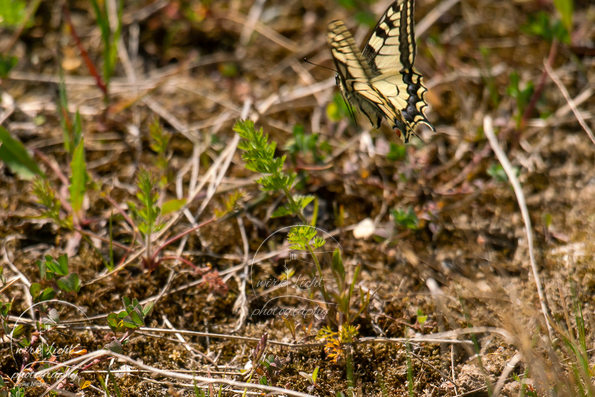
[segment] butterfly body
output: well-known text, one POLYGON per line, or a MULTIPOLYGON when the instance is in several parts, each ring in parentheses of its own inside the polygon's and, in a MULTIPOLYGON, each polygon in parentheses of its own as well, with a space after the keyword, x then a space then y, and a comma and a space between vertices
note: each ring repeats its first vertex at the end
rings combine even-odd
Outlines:
POLYGON ((359 50, 352 36, 342 21, 333 21, 328 26, 327 37, 337 69, 336 80, 346 100, 353 106, 365 114, 375 128, 380 126, 382 118, 386 118, 392 128, 396 130, 403 141, 408 143, 417 125, 423 123, 434 129, 424 113, 427 104, 424 97, 427 90, 423 85, 422 75, 413 67, 416 51, 413 16, 414 8, 414 0, 397 0, 391 5, 380 19, 363 51, 359 50))

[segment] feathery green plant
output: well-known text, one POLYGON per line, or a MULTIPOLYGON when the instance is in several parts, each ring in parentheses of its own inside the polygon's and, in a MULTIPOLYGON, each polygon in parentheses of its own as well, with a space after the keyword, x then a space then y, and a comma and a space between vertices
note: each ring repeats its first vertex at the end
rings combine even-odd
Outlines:
POLYGON ((275 157, 276 142, 268 143, 268 135, 264 134, 262 128, 257 131, 254 127, 254 122, 250 120, 239 120, 234 127, 234 131, 238 133, 242 139, 238 146, 243 152, 242 158, 246 163, 245 167, 249 170, 262 174, 262 176, 257 182, 261 185, 261 189, 266 192, 282 192, 287 199, 288 203, 286 206, 280 207, 273 213, 272 217, 279 217, 289 215, 298 216, 304 224, 308 223, 303 213, 305 207, 315 199, 312 195, 304 196, 290 193, 296 179, 297 175, 294 171, 287 175, 283 171, 283 167, 286 157, 275 157))

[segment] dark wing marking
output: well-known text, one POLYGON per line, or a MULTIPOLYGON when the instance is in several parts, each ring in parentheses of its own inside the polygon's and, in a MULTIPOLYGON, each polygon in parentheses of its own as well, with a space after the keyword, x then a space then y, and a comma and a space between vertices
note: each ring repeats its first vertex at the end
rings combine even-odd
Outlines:
POLYGON ((389 71, 408 69, 412 67, 415 59, 416 47, 414 28, 414 0, 397 0, 385 12, 373 30, 369 40, 363 51, 362 55, 376 74, 385 73, 389 71))

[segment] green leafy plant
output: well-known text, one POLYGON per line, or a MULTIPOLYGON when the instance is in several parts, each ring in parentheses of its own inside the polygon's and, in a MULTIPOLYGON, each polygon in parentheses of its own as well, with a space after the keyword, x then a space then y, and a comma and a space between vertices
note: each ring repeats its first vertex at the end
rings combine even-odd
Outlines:
MULTIPOLYGON (((141 169, 138 174, 137 181, 138 192, 136 194, 139 204, 129 201, 128 206, 132 216, 129 220, 135 231, 140 233, 144 243, 145 251, 142 260, 144 267, 150 270, 154 270, 163 260, 178 260, 198 270, 193 263, 179 256, 165 257, 159 257, 159 253, 166 247, 186 235, 209 223, 215 221, 218 217, 213 217, 206 221, 171 238, 162 244, 155 248, 154 246, 154 234, 162 230, 165 225, 160 218, 161 216, 177 210, 185 204, 185 200, 172 200, 164 203, 162 207, 159 206, 159 195, 157 187, 157 180, 149 170, 141 169)), ((204 270, 210 270, 210 268, 204 270)))
POLYGON ((333 254, 332 263, 332 273, 336 283, 338 291, 331 293, 337 306, 338 318, 337 319, 339 326, 352 324, 368 306, 371 296, 369 291, 366 295, 360 288, 360 307, 358 311, 351 316, 351 299, 353 295, 354 288, 362 268, 361 263, 356 267, 352 278, 352 282, 348 285, 346 278, 346 272, 343 263, 340 250, 336 248, 333 254))
MULTIPOLYGON (((551 43, 555 40, 568 44, 570 43, 570 38, 569 31, 565 25, 568 21, 568 16, 566 16, 566 22, 564 23, 559 20, 552 21, 551 16, 546 12, 542 11, 537 14, 529 15, 527 24, 521 27, 521 31, 527 34, 540 37, 551 43)), ((554 2, 565 2, 570 0, 557 0, 554 2)))
POLYGON ((297 161, 297 155, 310 155, 316 163, 321 161, 324 158, 322 153, 326 152, 327 153, 331 151, 330 145, 325 141, 319 141, 319 134, 306 134, 303 126, 299 124, 294 126, 293 133, 293 137, 286 143, 285 148, 290 154, 294 165, 297 161))
POLYGON ((573 24, 574 0, 554 0, 554 4, 561 16, 561 21, 564 26, 569 34, 572 32, 573 24))
MULTIPOLYGON (((65 254, 60 256, 57 260, 47 254, 44 261, 38 260, 36 263, 40 272, 40 277, 44 280, 55 281, 57 288, 66 293, 79 293, 81 286, 81 282, 78 273, 70 273, 68 269, 68 256, 65 254)), ((31 294, 35 299, 35 294, 31 294)), ((40 291, 41 286, 37 287, 40 291)), ((34 284, 30 287, 33 288, 34 284)))
POLYGON ((311 374, 304 372, 300 371, 299 374, 309 382, 310 384, 308 387, 308 391, 311 392, 318 386, 317 382, 319 370, 319 366, 318 368, 317 366, 311 374))
POLYGON ((510 76, 510 82, 507 88, 507 94, 516 100, 516 110, 514 118, 515 118, 517 130, 520 127, 523 115, 535 91, 535 89, 532 81, 528 81, 525 86, 525 88, 521 89, 519 84, 520 78, 517 72, 515 70, 510 76))
POLYGON ((68 102, 63 72, 60 68, 59 97, 60 99, 57 106, 58 116, 60 120, 63 133, 65 151, 71 156, 73 155, 73 151, 78 147, 80 142, 82 139, 83 130, 81 117, 79 112, 77 111, 75 115, 74 122, 72 122, 68 107, 68 102))
POLYGON ((46 208, 41 212, 40 218, 45 218, 50 219, 55 222, 59 226, 68 229, 72 229, 73 227, 71 217, 63 217, 60 212, 61 208, 61 201, 56 197, 56 193, 48 181, 40 178, 36 178, 32 181, 33 193, 38 199, 38 203, 46 208))
POLYGON ((238 133, 242 139, 238 146, 244 152, 242 158, 246 163, 245 167, 249 170, 259 173, 263 175, 257 182, 261 185, 261 189, 266 192, 282 192, 288 200, 288 204, 277 209, 272 216, 277 217, 289 215, 298 216, 304 224, 308 223, 303 214, 303 210, 308 204, 314 200, 314 196, 303 196, 290 193, 298 174, 294 172, 287 174, 282 171, 286 156, 279 158, 275 156, 276 142, 268 143, 268 135, 264 135, 262 128, 258 131, 254 128, 254 124, 251 120, 237 121, 234 127, 234 131, 238 133))
POLYGON ((128 336, 133 331, 145 325, 145 319, 151 312, 154 306, 154 302, 148 302, 143 307, 135 297, 132 301, 127 297, 121 298, 125 309, 117 313, 110 313, 107 317, 108 326, 115 333, 125 331, 127 331, 128 336))
POLYGON ((415 230, 419 229, 419 220, 416 214, 410 206, 407 210, 400 208, 396 208, 391 211, 395 224, 399 227, 407 229, 415 230))
POLYGON ((326 302, 330 302, 331 300, 324 283, 324 279, 321 266, 319 261, 315 254, 314 250, 319 248, 325 245, 326 241, 320 237, 316 236, 317 232, 316 228, 309 226, 296 226, 291 228, 288 236, 288 240, 290 244, 289 248, 292 250, 300 250, 307 251, 310 255, 315 263, 320 281, 320 288, 326 302))

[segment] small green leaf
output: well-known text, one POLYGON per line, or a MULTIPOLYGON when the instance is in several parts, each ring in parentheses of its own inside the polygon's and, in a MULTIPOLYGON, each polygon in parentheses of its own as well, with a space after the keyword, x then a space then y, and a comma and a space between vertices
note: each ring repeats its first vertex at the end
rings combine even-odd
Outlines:
POLYGON ((41 285, 37 283, 32 283, 29 290, 30 293, 33 298, 37 297, 37 296, 41 291, 41 285))
POLYGON ((67 276, 60 278, 57 282, 60 289, 66 292, 73 292, 77 293, 80 291, 81 285, 79 277, 77 273, 72 273, 67 276))
POLYGON ((21 178, 29 180, 38 175, 45 178, 45 175, 38 166, 36 162, 30 157, 27 151, 21 142, 11 137, 6 129, 0 126, 0 143, 3 143, 0 147, 0 159, 16 174, 21 178))
POLYGON ((313 383, 316 383, 317 378, 319 370, 319 367, 316 367, 314 371, 313 370, 312 379, 313 383))
POLYGON ((424 315, 423 311, 420 309, 418 309, 417 312, 417 320, 420 325, 423 326, 427 320, 428 315, 424 315))
POLYGON ((47 301, 53 299, 55 296, 55 292, 52 287, 48 287, 39 295, 37 301, 40 302, 47 301))
POLYGON ((293 215, 293 212, 288 208, 284 206, 276 209, 271 216, 271 218, 275 218, 289 215, 293 215))
POLYGON ((82 208, 83 201, 86 190, 87 174, 85 160, 84 139, 81 139, 80 143, 75 149, 71 163, 71 170, 72 174, 69 188, 71 199, 72 207, 75 213, 79 213, 82 208))
POLYGON ((21 336, 24 333, 25 329, 23 325, 21 324, 20 324, 16 326, 12 329, 11 335, 13 338, 17 338, 21 336))
POLYGON ((337 272, 342 281, 345 277, 345 270, 342 259, 341 253, 339 249, 337 247, 333 253, 332 262, 332 269, 337 272))
POLYGON ((161 214, 164 215, 177 211, 181 208, 186 204, 186 199, 173 199, 166 202, 162 205, 161 214))
POLYGON ((118 340, 114 340, 112 341, 103 347, 109 350, 118 354, 122 354, 123 352, 123 347, 120 341, 118 340))
POLYGON ((144 317, 148 316, 151 312, 154 306, 155 302, 153 301, 146 303, 142 310, 143 314, 144 317))

